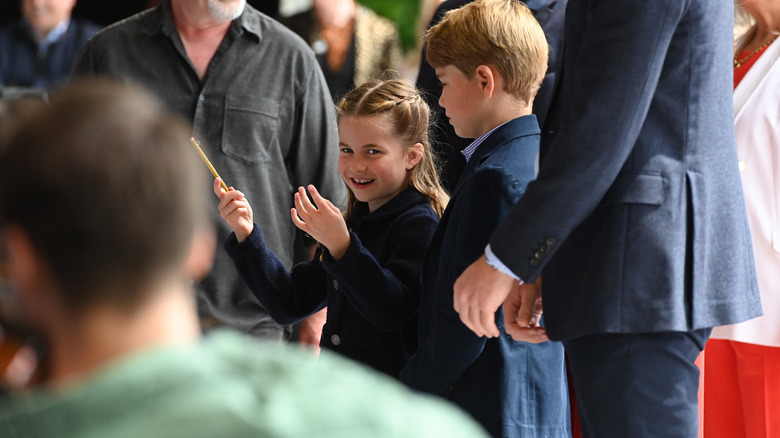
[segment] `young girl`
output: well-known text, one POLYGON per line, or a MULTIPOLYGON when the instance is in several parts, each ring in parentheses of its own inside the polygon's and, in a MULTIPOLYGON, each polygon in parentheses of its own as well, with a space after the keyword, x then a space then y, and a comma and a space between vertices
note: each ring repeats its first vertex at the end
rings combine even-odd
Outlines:
POLYGON ((214 182, 214 191, 220 199, 219 212, 234 231, 227 239, 226 248, 243 278, 271 316, 281 324, 295 323, 327 306, 328 310, 320 344, 395 377, 416 347, 416 316, 420 299, 420 272, 423 257, 449 197, 440 186, 429 142, 429 108, 411 83, 400 79, 371 81, 349 92, 337 105, 340 142, 339 172, 349 191, 347 210, 344 214, 328 200, 321 197, 313 185, 307 186, 314 203, 310 202, 302 186, 295 195, 291 218, 296 226, 321 243, 312 261, 298 264, 289 272, 264 243, 262 231, 253 221, 251 207, 241 192, 221 190, 219 179, 214 182))

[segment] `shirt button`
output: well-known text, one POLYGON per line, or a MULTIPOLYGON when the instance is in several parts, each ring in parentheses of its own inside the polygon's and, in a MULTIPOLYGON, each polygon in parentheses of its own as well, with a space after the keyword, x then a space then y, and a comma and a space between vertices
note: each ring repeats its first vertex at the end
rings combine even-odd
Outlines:
POLYGON ((738 163, 738 167, 740 172, 744 172, 746 170, 747 166, 746 162, 742 160, 739 160, 738 163))
POLYGON ((333 285, 334 290, 338 291, 339 289, 339 285, 338 281, 334 279, 332 283, 333 285))
POLYGON ((333 334, 330 339, 332 344, 335 346, 336 346, 340 345, 341 339, 340 341, 340 336, 336 334, 333 334))

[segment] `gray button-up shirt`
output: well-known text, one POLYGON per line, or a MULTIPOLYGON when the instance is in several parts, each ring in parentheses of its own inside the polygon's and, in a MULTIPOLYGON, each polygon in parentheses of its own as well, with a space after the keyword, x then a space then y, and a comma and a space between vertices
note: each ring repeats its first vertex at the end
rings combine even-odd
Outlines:
MULTIPOLYGON (((169 0, 164 0, 161 5, 108 27, 87 42, 78 59, 71 76, 109 75, 148 88, 173 109, 194 123, 194 136, 201 140, 203 149, 227 184, 245 193, 254 210, 254 219, 262 228, 268 245, 288 267, 293 263, 296 230, 289 217, 293 191, 300 185, 314 184, 326 197, 341 205, 345 192, 337 171, 338 146, 335 113, 322 74, 312 51, 301 39, 275 21, 247 6, 242 15, 233 22, 201 80, 189 60, 175 28, 169 0)), ((263 336, 279 337, 281 328, 273 323, 240 278, 229 257, 219 248, 211 274, 197 285, 199 310, 202 316, 210 316, 227 325, 263 336)), ((214 216, 221 242, 229 235, 230 228, 219 218, 215 201, 214 216)), ((211 180, 204 180, 203 186, 195 189, 211 191, 211 180)))

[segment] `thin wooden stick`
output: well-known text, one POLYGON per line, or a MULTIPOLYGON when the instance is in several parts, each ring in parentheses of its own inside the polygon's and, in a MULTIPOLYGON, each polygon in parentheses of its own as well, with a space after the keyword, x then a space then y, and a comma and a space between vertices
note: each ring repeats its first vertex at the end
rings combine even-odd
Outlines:
POLYGON ((200 154, 203 160, 206 164, 215 178, 220 178, 222 188, 227 192, 229 190, 225 183, 221 178, 205 154, 200 147, 198 141, 193 137, 191 137, 190 140, 200 154))

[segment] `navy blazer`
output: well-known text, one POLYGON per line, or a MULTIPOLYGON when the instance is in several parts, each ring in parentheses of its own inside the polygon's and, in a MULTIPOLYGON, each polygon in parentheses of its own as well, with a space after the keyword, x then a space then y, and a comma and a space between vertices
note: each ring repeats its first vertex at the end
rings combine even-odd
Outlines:
POLYGON ((554 342, 535 344, 514 341, 503 330, 503 319, 499 313, 496 321, 502 332, 501 337, 489 339, 477 336, 462 324, 453 307, 453 286, 456 279, 474 259, 482 253, 494 229, 524 192, 535 171, 534 166, 539 147, 539 130, 536 117, 532 115, 513 120, 498 128, 479 146, 469 162, 433 237, 423 265, 423 291, 419 319, 419 347, 401 374, 401 380, 416 389, 447 397, 462 407, 481 423, 495 437, 543 436, 548 437, 569 437, 569 410, 562 344, 554 342))
MULTIPOLYGON (((442 89, 434 70, 426 60, 425 47, 423 47, 420 66, 416 82, 426 100, 436 114, 436 118, 439 122, 434 131, 438 141, 433 143, 443 161, 442 182, 449 191, 454 188, 466 164, 460 150, 468 146, 472 140, 458 137, 453 128, 447 121, 444 109, 437 105, 442 89)), ((562 59, 564 18, 567 0, 524 0, 543 30, 549 46, 549 55, 548 68, 533 103, 533 113, 537 116, 539 125, 544 126, 546 116, 554 95, 562 59)), ((438 23, 446 12, 463 6, 474 0, 447 0, 439 5, 429 24, 429 28, 438 23)))
POLYGON ((229 236, 225 246, 242 278, 269 314, 280 324, 295 323, 328 305, 327 319, 321 340, 322 346, 364 363, 395 377, 416 347, 417 314, 420 297, 420 272, 425 251, 439 221, 427 197, 410 187, 370 214, 366 203, 358 203, 347 222, 350 229, 351 242, 345 254, 336 262, 324 248, 317 251, 313 260, 295 265, 291 273, 286 270, 283 263, 265 246, 260 228, 257 224, 245 242, 237 243, 234 232, 229 236))
POLYGON ((531 282, 544 270, 543 302, 548 333, 553 339, 567 339, 591 333, 625 333, 692 330, 743 321, 761 314, 749 232, 736 157, 732 108, 732 5, 731 1, 691 0, 574 0, 567 9, 563 76, 542 146, 548 150, 538 176, 491 239, 491 249, 516 275, 531 282))

